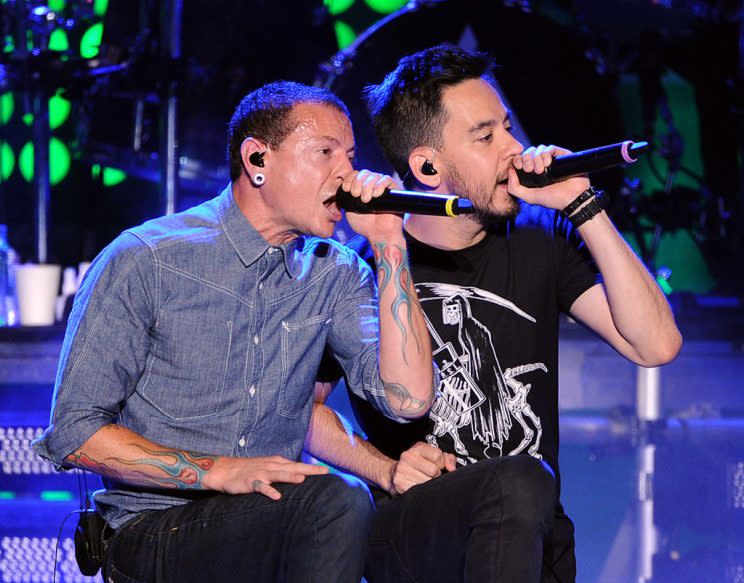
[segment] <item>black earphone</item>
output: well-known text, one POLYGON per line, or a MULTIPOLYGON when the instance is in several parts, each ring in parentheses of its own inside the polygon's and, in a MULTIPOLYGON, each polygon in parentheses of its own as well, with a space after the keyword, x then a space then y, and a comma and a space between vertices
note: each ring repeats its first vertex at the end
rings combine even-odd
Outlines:
POLYGON ((253 152, 249 157, 249 162, 253 165, 259 167, 264 167, 264 162, 263 160, 264 152, 253 152))
POLYGON ((434 168, 432 163, 428 160, 427 160, 422 164, 421 169, 422 174, 429 176, 436 175, 437 173, 436 169, 434 168))

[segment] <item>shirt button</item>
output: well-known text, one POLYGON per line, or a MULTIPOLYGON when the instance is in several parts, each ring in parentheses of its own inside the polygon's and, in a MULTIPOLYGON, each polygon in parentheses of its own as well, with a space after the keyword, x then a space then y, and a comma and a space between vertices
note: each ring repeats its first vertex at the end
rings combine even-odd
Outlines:
POLYGON ((259 341, 259 337, 256 335, 254 335, 253 340, 254 344, 257 345, 258 345, 259 341))
POLYGON ((251 397, 255 396, 256 391, 255 386, 252 385, 249 390, 249 393, 251 397))
POLYGON ((273 254, 274 250, 275 251, 274 247, 269 247, 268 252, 268 254, 273 254))
POLYGON ((258 287, 260 291, 263 287, 263 283, 261 281, 258 286, 258 287))
POLYGON ((245 437, 243 436, 241 436, 238 442, 238 443, 240 447, 244 447, 246 443, 245 437))

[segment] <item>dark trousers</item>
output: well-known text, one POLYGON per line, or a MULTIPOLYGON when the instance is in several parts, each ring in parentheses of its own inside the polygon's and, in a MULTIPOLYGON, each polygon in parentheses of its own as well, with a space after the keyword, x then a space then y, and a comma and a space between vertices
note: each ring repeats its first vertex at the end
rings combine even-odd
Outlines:
POLYGON ((562 518, 556 520, 556 486, 553 474, 546 464, 529 456, 515 456, 481 461, 412 488, 405 495, 379 500, 368 549, 365 575, 370 583, 415 582, 425 583, 470 581, 481 583, 524 583, 550 582, 571 583, 575 578, 575 563, 573 557, 573 526, 561 510, 562 518), (551 564, 543 566, 544 558, 551 564))
POLYGON ((170 509, 145 512, 116 531, 109 544, 104 569, 106 583, 195 582, 201 583, 244 582, 341 582, 358 583, 362 576, 365 549, 373 512, 373 505, 368 490, 361 484, 355 485, 336 475, 307 477, 301 485, 273 484, 283 495, 278 502, 259 494, 230 495, 217 494, 170 509))

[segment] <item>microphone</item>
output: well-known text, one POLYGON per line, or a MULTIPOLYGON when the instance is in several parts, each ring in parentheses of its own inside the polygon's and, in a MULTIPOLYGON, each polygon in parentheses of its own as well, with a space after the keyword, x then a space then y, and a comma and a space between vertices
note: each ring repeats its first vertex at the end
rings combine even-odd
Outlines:
POLYGON ((548 167, 541 174, 529 173, 519 169, 516 170, 520 184, 527 187, 542 187, 560 181, 569 177, 594 171, 625 164, 630 164, 637 161, 639 155, 649 147, 647 142, 634 142, 626 139, 626 141, 556 157, 548 167))
POLYGON ((408 213, 438 216, 454 216, 475 212, 472 203, 468 200, 452 195, 432 194, 386 188, 383 194, 365 203, 350 193, 343 190, 339 187, 336 194, 336 203, 338 207, 347 211, 361 214, 378 213, 408 213))

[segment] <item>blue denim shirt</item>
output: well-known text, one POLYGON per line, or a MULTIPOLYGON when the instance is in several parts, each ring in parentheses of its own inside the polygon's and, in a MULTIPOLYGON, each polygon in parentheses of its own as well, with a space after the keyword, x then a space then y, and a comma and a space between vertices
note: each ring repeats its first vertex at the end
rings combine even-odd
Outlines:
MULTIPOLYGON (((326 343, 345 371, 349 388, 393 419, 378 372, 378 320, 374 278, 369 267, 354 252, 333 241, 304 236, 279 247, 269 246, 238 208, 229 186, 219 197, 182 213, 153 220, 120 234, 93 262, 77 295, 64 340, 55 387, 50 425, 34 445, 36 452, 61 468, 65 459, 105 424, 118 423, 161 445, 210 454, 245 457, 279 455, 299 460, 311 415, 315 375, 326 343)), ((178 491, 149 490, 105 480, 106 489, 95 495, 95 502, 113 528, 141 510, 165 508, 189 499, 178 491)))

